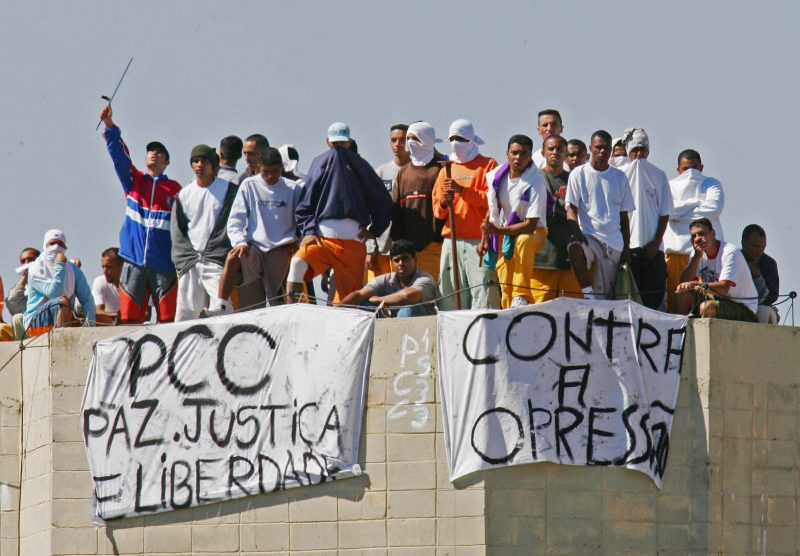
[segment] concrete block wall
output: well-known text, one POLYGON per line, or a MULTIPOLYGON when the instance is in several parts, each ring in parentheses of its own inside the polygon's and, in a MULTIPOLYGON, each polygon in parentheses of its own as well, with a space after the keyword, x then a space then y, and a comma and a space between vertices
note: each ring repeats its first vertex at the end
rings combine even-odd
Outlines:
POLYGON ((19 537, 18 530, 20 482, 21 400, 22 400, 21 385, 22 360, 18 342, 2 342, 0 346, 0 405, 0 554, 17 554, 19 537))
POLYGON ((39 349, 25 350, 19 364, 0 370, 0 481, 18 480, 20 431, 19 368, 24 368, 24 424, 21 429, 26 448, 21 495, 0 510, 0 553, 35 555, 50 554, 246 554, 441 555, 572 554, 796 554, 798 547, 798 402, 800 348, 797 329, 715 321, 695 321, 688 336, 664 488, 660 492, 645 475, 629 470, 533 464, 479 473, 453 485, 448 480, 435 368, 435 318, 377 322, 361 451, 365 475, 322 485, 112 523, 97 529, 90 525, 91 487, 80 435, 79 406, 91 353, 88 342, 122 332, 118 329, 72 330, 53 333, 51 351, 43 338, 39 349), (23 508, 17 528, 17 506, 23 508))

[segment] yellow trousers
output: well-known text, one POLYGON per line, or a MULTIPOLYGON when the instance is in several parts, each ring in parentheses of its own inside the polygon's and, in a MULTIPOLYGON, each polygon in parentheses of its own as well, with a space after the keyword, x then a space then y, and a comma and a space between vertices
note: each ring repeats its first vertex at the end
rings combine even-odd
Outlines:
POLYGON ((535 303, 540 303, 551 300, 561 296, 573 298, 582 299, 581 289, 576 277, 572 269, 546 269, 534 268, 533 273, 533 297, 535 303))
POLYGON ((675 291, 680 282, 681 275, 689 264, 690 256, 681 254, 671 253, 665 255, 665 260, 667 268, 667 290, 668 312, 675 313, 676 309, 676 295, 675 291))
POLYGON ((512 259, 506 259, 503 255, 499 254, 496 268, 502 296, 501 303, 502 308, 509 308, 513 299, 517 297, 523 297, 530 303, 534 303, 533 276, 535 255, 543 247, 547 237, 547 229, 537 227, 532 234, 523 234, 516 236, 514 252, 512 259))

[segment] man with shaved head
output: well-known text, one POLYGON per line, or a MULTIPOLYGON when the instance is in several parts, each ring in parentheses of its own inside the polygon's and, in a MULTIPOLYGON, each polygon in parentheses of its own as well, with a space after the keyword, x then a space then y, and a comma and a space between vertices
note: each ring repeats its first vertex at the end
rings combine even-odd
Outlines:
MULTIPOLYGON (((563 122, 559 111, 554 109, 546 109, 539 112, 537 120, 537 131, 543 142, 549 137, 555 135, 562 135, 563 129, 563 122)), ((543 148, 537 149, 533 152, 532 159, 534 164, 539 170, 543 169, 546 164, 546 158, 543 148)))

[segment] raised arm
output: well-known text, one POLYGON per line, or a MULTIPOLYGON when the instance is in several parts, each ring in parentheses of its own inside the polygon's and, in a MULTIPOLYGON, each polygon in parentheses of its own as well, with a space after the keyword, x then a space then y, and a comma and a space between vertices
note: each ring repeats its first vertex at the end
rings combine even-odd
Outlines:
POLYGON ((114 168, 121 185, 126 193, 130 190, 135 174, 140 173, 133 164, 126 146, 121 137, 121 130, 114 123, 112 117, 112 111, 110 106, 106 106, 101 113, 100 117, 106 127, 103 133, 108 151, 114 165, 114 168))

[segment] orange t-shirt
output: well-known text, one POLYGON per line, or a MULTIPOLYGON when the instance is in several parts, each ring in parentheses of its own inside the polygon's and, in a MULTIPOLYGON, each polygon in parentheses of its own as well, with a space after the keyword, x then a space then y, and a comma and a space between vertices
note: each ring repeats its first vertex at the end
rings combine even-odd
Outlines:
MULTIPOLYGON (((481 231, 480 227, 488 211, 486 174, 498 165, 494 159, 479 154, 472 160, 463 164, 453 162, 451 166, 451 177, 463 190, 455 195, 454 206, 454 211, 456 230, 456 237, 462 239, 481 239, 481 231)), ((442 232, 443 237, 451 237, 451 233, 449 221, 449 209, 440 205, 444 195, 444 182, 447 173, 443 167, 438 176, 433 191, 433 211, 436 218, 446 220, 442 232)))

